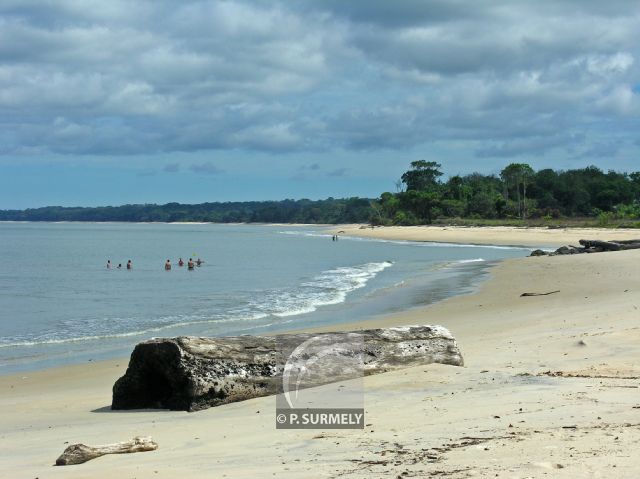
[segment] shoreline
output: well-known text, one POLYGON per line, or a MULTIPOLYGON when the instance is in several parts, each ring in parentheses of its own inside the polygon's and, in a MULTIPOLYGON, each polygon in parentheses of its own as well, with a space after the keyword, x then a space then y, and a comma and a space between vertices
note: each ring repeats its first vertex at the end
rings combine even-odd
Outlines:
MULTIPOLYGON (((0 350, 7 359, 0 368, 0 376, 29 373, 77 364, 93 363, 115 359, 124 361, 137 343, 155 337, 169 337, 185 334, 208 334, 194 329, 184 331, 191 325, 186 320, 178 325, 163 325, 157 328, 153 327, 107 332, 102 336, 84 336, 80 333, 75 337, 67 337, 19 342, 1 345, 0 350)), ((305 328, 305 324, 329 324, 331 328, 341 327, 335 320, 347 325, 363 318, 424 307, 450 297, 466 294, 477 288, 487 278, 487 270, 495 260, 495 256, 525 256, 531 249, 526 247, 508 247, 518 249, 514 251, 494 253, 474 250, 470 253, 474 259, 458 260, 447 260, 449 256, 459 257, 454 248, 451 254, 437 260, 436 269, 458 271, 443 274, 462 278, 457 284, 440 282, 435 279, 430 282, 439 292, 422 301, 413 301, 403 292, 408 290, 404 280, 400 282, 403 286, 387 286, 383 289, 393 289, 396 299, 388 298, 384 304, 380 301, 372 306, 362 307, 357 311, 350 309, 332 309, 335 319, 320 311, 317 316, 304 314, 295 317, 293 324, 277 325, 277 319, 264 326, 238 323, 234 323, 238 329, 214 334, 227 335, 249 334, 260 335, 280 334, 305 328), (462 268, 461 263, 476 263, 462 268), (345 316, 342 311, 350 311, 351 317, 345 316)), ((313 236, 330 236, 321 228, 309 232, 313 236)), ((343 300, 347 305, 330 305, 350 308, 349 300, 343 300)), ((478 245, 483 248, 495 248, 490 245, 478 245)), ((322 310, 325 304, 313 305, 322 310)), ((429 275, 437 278, 440 273, 436 272, 429 275)), ((286 233, 299 234, 292 229, 286 233)), ((399 279, 406 280, 408 273, 399 279)), ((499 249, 504 247, 494 246, 499 249)))
POLYGON ((577 243, 579 239, 608 240, 626 240, 640 238, 640 231, 632 229, 580 228, 567 228, 557 229, 553 228, 497 226, 482 227, 440 226, 379 226, 372 228, 366 225, 353 224, 351 225, 338 225, 329 229, 327 234, 340 234, 354 237, 387 240, 430 242, 439 242, 457 244, 511 246, 557 247, 577 243))
POLYGON ((243 477, 380 477, 444 475, 455 478, 474 476, 489 477, 633 477, 640 466, 635 450, 640 442, 640 407, 637 390, 640 384, 640 326, 640 276, 637 271, 640 250, 606 253, 504 260, 493 266, 475 293, 450 297, 433 305, 347 325, 314 328, 310 331, 352 329, 412 324, 441 324, 451 331, 463 352, 465 368, 435 364, 365 377, 366 427, 364 431, 275 430, 273 418, 275 403, 273 397, 259 398, 193 413, 170 411, 109 412, 112 383, 125 372, 127 359, 88 363, 0 377, 0 407, 9 413, 0 418, 0 447, 6 454, 4 471, 8 476, 125 478, 130 476, 199 478, 205 475, 243 477), (161 445, 157 452, 103 457, 79 466, 56 468, 50 466, 68 443, 100 444, 128 440, 135 435, 150 435, 161 445), (521 292, 545 292, 561 290, 551 296, 521 297, 521 292))
POLYGON ((41 221, 25 220, 0 220, 0 224, 10 224, 14 223, 23 224, 40 224, 44 223, 55 224, 158 224, 181 225, 232 225, 239 226, 243 225, 270 226, 274 226, 281 227, 285 226, 298 227, 316 227, 320 228, 337 226, 335 224, 321 223, 286 223, 236 222, 199 222, 179 221, 173 222, 151 221, 70 221, 66 220, 60 221, 51 221, 45 220, 41 221))
MULTIPOLYGON (((495 259, 481 262, 471 284, 464 287, 457 291, 428 304, 421 304, 405 305, 402 309, 389 313, 380 313, 371 318, 337 323, 328 323, 318 326, 290 325, 281 330, 268 330, 264 332, 246 333, 261 336, 271 336, 275 335, 305 332, 316 332, 345 331, 351 329, 363 329, 358 325, 373 322, 382 321, 400 315, 430 308, 446 301, 476 293, 482 288, 483 284, 491 278, 492 270, 502 262, 509 259, 495 259)), ((123 355, 109 357, 104 359, 84 359, 70 360, 61 364, 42 367, 40 366, 20 368, 8 371, 0 371, 0 379, 10 376, 15 377, 21 377, 50 372, 55 375, 60 374, 67 374, 67 369, 82 366, 89 366, 101 369, 102 364, 106 370, 115 365, 128 364, 129 356, 123 355)), ((137 343, 156 338, 175 337, 175 335, 162 335, 139 339, 130 349, 131 352, 137 343)), ((455 266, 457 262, 443 261, 440 265, 455 266)), ((41 344, 30 344, 29 347, 37 348, 48 343, 41 344)), ((92 341, 100 340, 91 337, 92 341)))

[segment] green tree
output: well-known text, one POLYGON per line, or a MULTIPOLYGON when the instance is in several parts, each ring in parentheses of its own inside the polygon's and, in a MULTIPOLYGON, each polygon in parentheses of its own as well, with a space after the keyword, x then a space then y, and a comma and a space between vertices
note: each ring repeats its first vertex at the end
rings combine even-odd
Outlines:
POLYGON ((407 191, 411 190, 420 191, 436 189, 439 185, 439 177, 444 174, 438 169, 442 166, 436 162, 429 162, 422 160, 411 162, 411 169, 401 176, 401 180, 406 186, 407 191))
POLYGON ((526 219, 527 210, 526 195, 528 185, 535 174, 530 165, 518 163, 511 163, 501 171, 501 177, 507 186, 506 190, 505 200, 508 200, 508 189, 510 185, 515 187, 518 207, 518 214, 522 219, 526 219), (522 189, 522 196, 521 193, 521 187, 522 189))
POLYGON ((441 210, 439 209, 441 200, 439 193, 432 191, 423 191, 409 190, 398 195, 403 209, 407 210, 421 222, 431 223, 441 210))
POLYGON ((510 164, 501 171, 500 176, 503 181, 505 185, 504 193, 505 199, 508 204, 509 198, 509 188, 515 185, 517 193, 518 216, 520 216, 520 205, 519 188, 517 187, 518 181, 518 177, 519 165, 514 163, 510 164))
POLYGON ((523 210, 522 219, 526 219, 528 211, 527 204, 527 185, 536 174, 529 164, 520 164, 520 180, 523 186, 523 210))

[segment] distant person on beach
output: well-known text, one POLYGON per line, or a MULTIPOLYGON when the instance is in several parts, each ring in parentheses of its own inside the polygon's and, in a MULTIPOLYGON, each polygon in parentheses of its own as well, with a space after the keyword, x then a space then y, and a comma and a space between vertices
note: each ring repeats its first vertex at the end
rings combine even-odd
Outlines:
POLYGON ((130 260, 128 260, 126 267, 127 270, 131 270, 132 268, 132 261, 130 260))
POLYGON ((196 264, 199 268, 201 265, 204 261, 202 261, 199 257, 196 262, 196 264))
POLYGON ((111 262, 112 261, 108 260, 106 266, 107 269, 111 269, 111 262))
POLYGON ((188 270, 194 270, 194 263, 192 259, 193 258, 190 258, 187 264, 188 266, 188 270))
POLYGON ((122 264, 120 262, 117 267, 117 269, 121 269, 122 268, 122 264))
POLYGON ((182 258, 180 257, 178 264, 180 268, 181 267, 184 266, 184 262, 182 258))
POLYGON ((170 261, 168 258, 167 260, 164 267, 166 271, 170 271, 172 266, 170 261))

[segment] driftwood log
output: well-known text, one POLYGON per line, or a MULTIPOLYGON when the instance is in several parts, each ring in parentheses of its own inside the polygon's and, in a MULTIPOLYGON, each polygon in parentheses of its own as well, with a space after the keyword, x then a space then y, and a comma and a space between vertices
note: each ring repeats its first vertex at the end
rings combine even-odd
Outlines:
POLYGON ((572 254, 591 253, 636 249, 640 249, 640 239, 632 240, 605 241, 595 240, 587 240, 581 239, 579 242, 581 246, 563 246, 552 252, 548 252, 543 250, 538 249, 532 252, 530 256, 551 256, 572 254))
POLYGON ((578 241, 586 250, 591 248, 595 249, 599 249, 603 251, 617 251, 621 250, 623 246, 619 243, 613 242, 594 240, 585 240, 583 239, 578 241))
POLYGON ((363 361, 365 376, 392 370, 431 363, 438 363, 463 366, 463 359, 455 340, 448 330, 440 326, 407 326, 394 328, 366 330, 348 333, 290 334, 270 337, 248 336, 216 338, 194 337, 182 337, 166 339, 154 339, 140 343, 134 349, 125 375, 116 381, 113 388, 112 409, 157 408, 192 411, 276 393, 276 388, 282 372, 277 366, 283 362, 278 356, 281 350, 295 351, 287 359, 287 365, 292 361, 301 363, 309 358, 309 349, 297 352, 299 344, 313 344, 314 352, 332 350, 336 358, 305 388, 362 376, 363 371, 354 369, 349 362, 340 360, 358 354, 363 361), (360 344, 359 348, 352 348, 353 344, 360 344))
POLYGON ((104 455, 111 454, 118 454, 151 451, 156 450, 159 446, 149 437, 135 437, 133 440, 106 445, 92 446, 87 446, 83 444, 76 444, 68 446, 62 454, 56 461, 56 466, 73 465, 80 464, 104 455))

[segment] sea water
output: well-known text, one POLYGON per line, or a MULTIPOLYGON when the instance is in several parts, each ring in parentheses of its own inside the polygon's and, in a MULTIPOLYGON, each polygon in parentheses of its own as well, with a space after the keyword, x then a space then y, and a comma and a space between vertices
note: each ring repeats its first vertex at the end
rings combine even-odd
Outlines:
POLYGON ((255 225, 91 223, 0 223, 0 374, 92 360, 127 356, 137 342, 156 337, 187 335, 213 336, 266 333, 327 324, 351 322, 435 302, 446 297, 470 291, 494 260, 528 255, 530 248, 481 246, 360 239, 340 236, 337 242, 323 228, 255 225), (202 265, 189 272, 185 262, 202 258, 202 265), (172 271, 163 270, 167 259, 173 264, 172 271), (127 261, 132 260, 133 270, 126 270, 127 261), (183 268, 178 266, 179 257, 185 261, 183 268), (105 268, 110 259, 112 268, 105 268))

